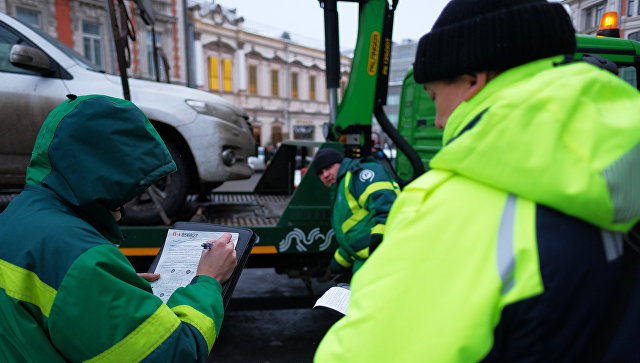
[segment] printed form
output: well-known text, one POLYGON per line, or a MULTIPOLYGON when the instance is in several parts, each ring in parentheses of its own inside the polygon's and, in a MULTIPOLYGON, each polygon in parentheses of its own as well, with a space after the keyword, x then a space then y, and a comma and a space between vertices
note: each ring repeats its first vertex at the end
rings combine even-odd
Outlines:
MULTIPOLYGON (((210 240, 216 240, 222 236, 225 232, 212 232, 168 229, 167 236, 154 272, 160 274, 160 279, 150 283, 154 294, 162 299, 162 301, 166 304, 171 295, 177 288, 187 286, 196 274, 197 269, 201 254, 203 249, 202 244, 210 240)), ((236 247, 238 240, 238 233, 231 233, 231 240, 236 247)))
POLYGON ((317 301, 313 308, 315 308, 319 306, 329 308, 334 310, 344 315, 347 315, 347 312, 351 293, 348 285, 344 284, 344 286, 336 286, 332 287, 325 292, 317 301))

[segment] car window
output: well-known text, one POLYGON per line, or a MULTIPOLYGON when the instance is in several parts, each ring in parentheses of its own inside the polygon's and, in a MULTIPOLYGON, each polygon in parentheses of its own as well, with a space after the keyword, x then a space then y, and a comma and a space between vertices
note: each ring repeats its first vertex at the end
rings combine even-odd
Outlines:
POLYGON ((16 34, 0 24, 0 72, 5 72, 40 75, 36 72, 13 66, 10 62, 10 54, 12 46, 16 44, 21 44, 25 45, 30 44, 26 40, 16 34))

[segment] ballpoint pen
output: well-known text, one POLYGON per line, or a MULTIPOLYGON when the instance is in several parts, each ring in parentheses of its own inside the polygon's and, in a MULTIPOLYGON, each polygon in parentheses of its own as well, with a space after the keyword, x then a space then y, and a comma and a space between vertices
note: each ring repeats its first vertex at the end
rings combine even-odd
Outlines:
POLYGON ((211 247, 212 247, 214 243, 212 242, 205 242, 204 244, 203 242, 201 246, 205 249, 211 249, 211 247))

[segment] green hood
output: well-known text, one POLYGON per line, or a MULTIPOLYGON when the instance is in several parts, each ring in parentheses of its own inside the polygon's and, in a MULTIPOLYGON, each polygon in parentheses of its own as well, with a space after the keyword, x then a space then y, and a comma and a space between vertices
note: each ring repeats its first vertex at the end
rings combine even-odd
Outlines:
POLYGON ((38 135, 27 171, 27 184, 44 186, 54 191, 61 199, 82 211, 103 231, 117 237, 121 235, 110 211, 125 203, 141 193, 157 180, 176 170, 176 166, 162 140, 142 111, 129 101, 104 96, 88 95, 65 101, 53 110, 46 119, 38 135))
POLYGON ((477 181, 535 201, 607 229, 627 231, 640 217, 640 118, 640 97, 636 89, 607 72, 582 62, 559 66, 553 66, 563 58, 557 57, 532 62, 506 71, 490 82, 468 102, 464 102, 453 112, 446 125, 444 136, 445 147, 432 160, 431 167, 455 172, 477 181))

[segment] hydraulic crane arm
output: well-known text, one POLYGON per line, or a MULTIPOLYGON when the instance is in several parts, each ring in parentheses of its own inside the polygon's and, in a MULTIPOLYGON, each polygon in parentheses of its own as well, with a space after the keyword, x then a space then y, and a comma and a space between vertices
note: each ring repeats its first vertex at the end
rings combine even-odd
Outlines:
POLYGON ((325 44, 327 79, 327 88, 329 92, 330 110, 330 121, 325 127, 325 138, 329 141, 338 141, 343 142, 346 156, 356 158, 370 155, 372 146, 371 135, 371 124, 374 114, 384 131, 410 160, 414 170, 413 178, 423 173, 424 169, 416 152, 389 121, 384 112, 383 107, 386 103, 391 55, 393 19, 398 0, 374 0, 359 0, 359 12, 358 35, 349 80, 340 103, 337 95, 340 81, 337 1, 355 1, 353 0, 319 0, 325 15, 325 44))

